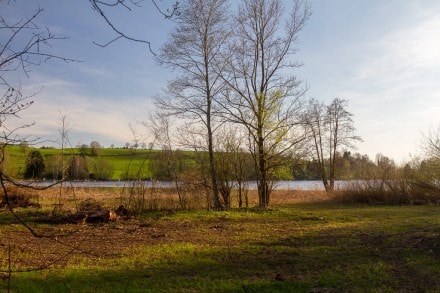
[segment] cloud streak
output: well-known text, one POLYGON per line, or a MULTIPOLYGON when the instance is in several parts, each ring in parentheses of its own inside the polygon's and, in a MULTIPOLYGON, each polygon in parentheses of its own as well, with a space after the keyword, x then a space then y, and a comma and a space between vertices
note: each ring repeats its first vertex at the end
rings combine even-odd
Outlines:
POLYGON ((151 107, 149 100, 141 96, 121 99, 113 98, 104 99, 99 97, 79 94, 78 89, 79 85, 68 82, 62 79, 46 79, 39 75, 39 82, 34 83, 25 90, 30 91, 42 88, 44 89, 34 98, 35 102, 32 106, 23 113, 23 118, 11 121, 14 127, 35 122, 36 124, 31 128, 23 130, 28 134, 39 137, 48 142, 57 140, 61 112, 66 113, 68 122, 71 127, 71 142, 75 145, 81 143, 88 143, 93 140, 97 140, 106 145, 114 144, 117 145, 122 145, 132 139, 128 123, 135 123, 139 120, 146 120, 148 116, 148 112, 151 107))

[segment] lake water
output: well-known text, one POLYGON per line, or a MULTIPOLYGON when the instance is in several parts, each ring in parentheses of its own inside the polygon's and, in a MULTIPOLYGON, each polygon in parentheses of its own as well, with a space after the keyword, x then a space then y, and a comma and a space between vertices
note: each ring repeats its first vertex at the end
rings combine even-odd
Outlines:
MULTIPOLYGON (((63 183, 64 186, 69 187, 103 188, 114 187, 128 187, 133 186, 133 184, 141 183, 146 187, 150 187, 154 185, 156 187, 174 187, 174 183, 166 181, 154 181, 149 180, 145 181, 78 181, 68 181, 63 183)), ((276 181, 275 184, 275 189, 282 190, 324 190, 324 185, 323 187, 322 181, 276 181)), ((39 182, 27 182, 25 183, 35 186, 47 186, 55 182, 49 181, 41 181, 39 182)), ((342 189, 351 181, 335 181, 335 189, 342 189)), ((257 190, 257 184, 254 180, 248 183, 249 185, 249 189, 253 190, 257 190)))

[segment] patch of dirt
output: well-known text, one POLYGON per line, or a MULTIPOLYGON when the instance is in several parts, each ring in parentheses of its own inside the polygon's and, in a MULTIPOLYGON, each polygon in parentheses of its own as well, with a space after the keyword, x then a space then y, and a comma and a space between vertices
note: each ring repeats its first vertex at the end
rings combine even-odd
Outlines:
POLYGON ((421 250, 428 252, 440 260, 440 234, 432 233, 420 233, 418 234, 412 234, 405 237, 403 241, 404 246, 409 248, 413 248, 421 250))
POLYGON ((32 201, 32 197, 29 195, 16 194, 12 194, 7 196, 7 198, 2 198, 4 199, 0 201, 0 208, 4 208, 8 207, 8 201, 11 208, 16 208, 20 207, 21 208, 36 207, 40 207, 40 205, 39 204, 32 201))
POLYGON ((12 263, 18 268, 39 268, 51 264, 51 266, 65 266, 71 256, 78 255, 85 256, 90 259, 114 258, 136 246, 178 242, 206 243, 213 235, 218 234, 217 229, 226 229, 225 225, 217 226, 208 223, 199 225, 186 221, 180 222, 158 221, 146 222, 131 218, 127 218, 112 222, 91 225, 78 223, 82 218, 82 213, 77 214, 53 216, 51 218, 41 219, 30 226, 38 232, 40 237, 35 237, 23 226, 19 224, 9 224, 7 229, 3 227, 0 239, 0 259, 7 259, 8 247, 11 246, 12 263), (195 238, 195 234, 200 235, 195 238))

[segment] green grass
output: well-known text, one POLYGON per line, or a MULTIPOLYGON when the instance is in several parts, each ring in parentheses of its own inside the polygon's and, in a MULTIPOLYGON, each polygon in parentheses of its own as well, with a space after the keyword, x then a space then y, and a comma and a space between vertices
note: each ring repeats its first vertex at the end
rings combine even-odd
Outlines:
MULTIPOLYGON (((323 204, 294 204, 275 207, 272 211, 250 210, 235 210, 220 212, 194 211, 182 211, 163 213, 159 218, 156 214, 146 214, 143 221, 149 224, 144 228, 134 228, 123 222, 96 227, 96 233, 104 229, 107 237, 111 237, 118 226, 126 226, 127 232, 124 238, 104 238, 98 243, 105 245, 106 241, 113 243, 114 247, 110 254, 98 257, 75 253, 64 265, 41 272, 14 274, 12 281, 12 292, 234 292, 308 292, 312 290, 334 290, 338 292, 412 292, 416 291, 439 292, 440 284, 440 206, 374 206, 323 204), (163 233, 164 237, 156 238, 152 236, 163 233), (275 280, 277 275, 281 276, 281 281, 275 280)), ((6 280, 0 280, 0 290, 6 290, 6 280)))
MULTIPOLYGON (((152 173, 149 161, 156 151, 157 150, 137 150, 133 153, 130 149, 112 148, 101 148, 98 156, 86 156, 92 160, 104 160, 110 164, 114 168, 114 172, 110 180, 124 180, 128 175, 130 179, 139 178, 152 178, 152 173)), ((12 175, 22 178, 25 167, 26 156, 34 148, 15 146, 9 146, 7 149, 8 164, 12 175)), ((61 154, 61 150, 53 148, 43 148, 38 149, 46 159, 61 154)), ((64 157, 66 162, 68 161, 71 155, 80 155, 80 148, 64 149, 64 157)))

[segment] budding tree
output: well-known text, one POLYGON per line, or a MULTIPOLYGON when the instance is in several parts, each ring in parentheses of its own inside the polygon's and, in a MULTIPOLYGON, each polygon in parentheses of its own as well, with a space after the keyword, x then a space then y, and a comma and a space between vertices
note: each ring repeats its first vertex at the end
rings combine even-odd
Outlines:
POLYGON ((259 202, 260 207, 268 207, 270 200, 272 172, 283 162, 283 158, 297 142, 302 140, 303 136, 294 130, 300 125, 298 117, 302 109, 301 98, 305 91, 300 82, 291 72, 301 64, 293 62, 290 58, 295 52, 293 46, 311 14, 310 8, 306 2, 301 0, 294 1, 292 11, 286 16, 286 10, 281 0, 243 0, 235 19, 233 31, 234 37, 230 48, 231 56, 227 60, 227 74, 222 75, 228 86, 228 90, 225 94, 225 99, 222 103, 230 120, 245 127, 249 135, 250 141, 250 150, 253 156, 257 175, 259 202))

